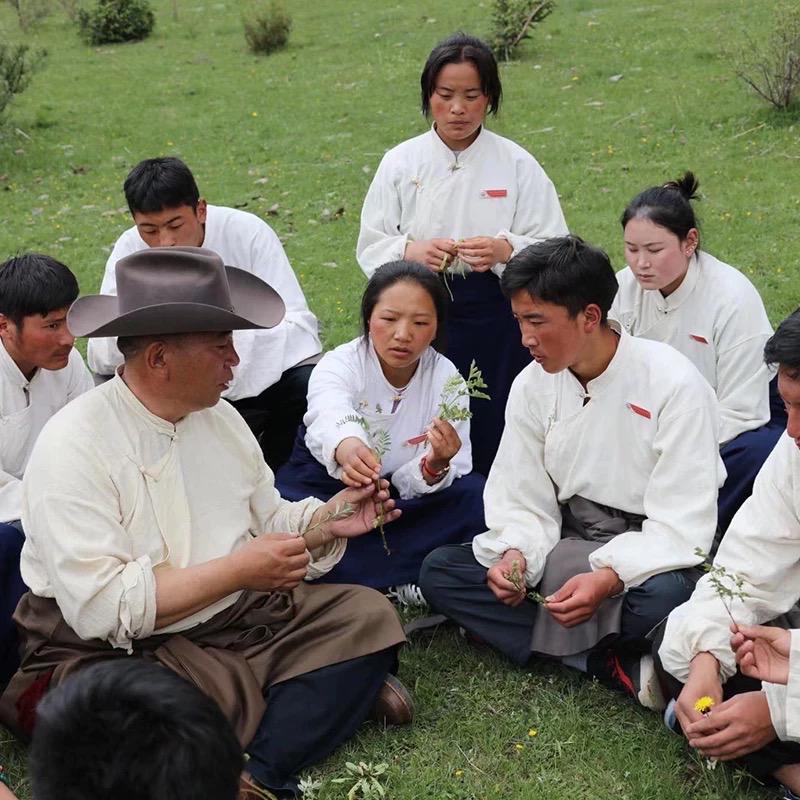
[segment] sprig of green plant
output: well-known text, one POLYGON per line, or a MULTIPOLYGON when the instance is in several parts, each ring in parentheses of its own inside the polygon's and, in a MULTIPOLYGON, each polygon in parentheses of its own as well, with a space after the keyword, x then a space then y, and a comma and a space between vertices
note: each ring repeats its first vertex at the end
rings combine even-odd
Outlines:
POLYGON ((695 547, 694 554, 703 559, 703 563, 699 567, 709 575, 709 581, 714 588, 733 624, 737 625, 732 613, 733 602, 737 599, 743 601, 749 597, 744 588, 744 579, 722 566, 711 563, 707 555, 701 548, 695 547))
POLYGON ((348 800, 379 800, 386 797, 386 789, 383 784, 384 777, 388 769, 388 763, 366 763, 362 761, 357 764, 350 762, 346 762, 345 766, 348 773, 345 777, 331 779, 331 783, 342 784, 354 781, 346 796, 348 800))
POLYGON ((323 786, 323 781, 319 779, 314 779, 310 777, 302 777, 298 783, 298 788, 302 796, 303 800, 317 800, 319 793, 323 786))
MULTIPOLYGON (((337 422, 337 427, 349 422, 353 422, 361 426, 366 433, 370 448, 380 462, 385 453, 391 448, 391 436, 384 428, 373 428, 362 415, 354 414, 349 414, 337 422)), ((385 514, 383 504, 381 502, 375 525, 379 530, 384 549, 387 555, 392 555, 385 536, 384 523, 385 514)), ((380 479, 375 479, 374 484, 376 493, 380 491, 380 479)))
POLYGON ((301 535, 304 539, 310 533, 328 523, 344 519, 351 516, 356 511, 355 506, 348 502, 337 503, 334 508, 326 513, 316 522, 305 528, 301 535))
POLYGON ((546 606, 547 602, 546 598, 538 592, 534 590, 528 590, 525 586, 521 572, 521 567, 519 559, 512 560, 511 571, 505 575, 506 579, 514 586, 517 591, 521 592, 525 591, 526 597, 539 605, 546 606))
POLYGON ((455 299, 452 291, 452 281, 454 276, 465 277, 471 270, 468 264, 457 256, 451 260, 444 260, 440 272, 443 283, 452 301, 455 299))

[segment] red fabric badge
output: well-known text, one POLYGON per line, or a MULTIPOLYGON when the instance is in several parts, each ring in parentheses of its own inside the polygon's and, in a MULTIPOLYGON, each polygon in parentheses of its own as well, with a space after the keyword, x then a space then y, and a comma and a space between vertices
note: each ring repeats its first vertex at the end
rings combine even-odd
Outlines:
POLYGON ((480 198, 502 198, 507 197, 507 189, 485 189, 480 192, 480 198))
POLYGON ((647 419, 651 419, 651 412, 648 410, 642 407, 629 402, 630 403, 625 403, 629 409, 635 413, 647 419))
POLYGON ((709 344, 708 340, 704 337, 700 335, 696 334, 689 334, 689 338, 700 343, 705 344, 709 344))

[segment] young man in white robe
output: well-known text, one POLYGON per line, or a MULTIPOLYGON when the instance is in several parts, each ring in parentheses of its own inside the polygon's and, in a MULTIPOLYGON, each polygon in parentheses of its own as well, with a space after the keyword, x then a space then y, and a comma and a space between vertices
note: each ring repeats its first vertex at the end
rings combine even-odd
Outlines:
MULTIPOLYGON (((317 319, 309 309, 302 290, 278 237, 268 224, 253 214, 232 208, 210 205, 201 197, 193 175, 187 166, 176 157, 145 159, 132 169, 124 184, 125 197, 135 224, 119 237, 108 259, 100 290, 103 295, 117 292, 114 268, 119 259, 148 247, 179 246, 200 246, 217 252, 225 264, 249 271, 271 285, 285 302, 286 314, 279 324, 267 330, 234 331, 234 341, 240 360, 230 384, 223 394, 239 411, 261 443, 266 461, 274 472, 288 459, 298 427, 305 412, 308 377, 322 351, 317 319)), ((123 360, 113 337, 90 340, 87 353, 89 365, 96 374, 111 376, 123 360)))
POLYGON ((126 361, 116 376, 58 412, 39 437, 25 474, 23 516, 27 536, 22 553, 22 574, 29 589, 14 613, 21 632, 22 663, 0 699, 0 720, 15 731, 30 735, 40 697, 90 660, 136 657, 158 662, 199 686, 220 705, 250 756, 246 781, 279 797, 297 797, 297 773, 325 756, 353 733, 378 702, 377 714, 393 722, 410 720, 410 700, 391 672, 404 634, 396 614, 384 596, 363 587, 307 584, 339 560, 349 538, 373 530, 381 502, 388 523, 398 516, 384 485, 344 490, 325 503, 312 498, 293 503, 280 499, 256 439, 238 413, 220 398, 238 362, 230 331, 267 328, 281 320, 284 306, 277 293, 251 273, 224 265, 218 255, 205 249, 172 247, 143 250, 116 263, 118 296, 86 296, 74 302, 67 323, 78 336, 117 335, 126 361))
POLYGON ((737 597, 721 599, 709 574, 701 578, 691 599, 670 613, 658 652, 664 683, 675 699, 675 716, 690 744, 706 757, 724 760, 741 759, 750 771, 761 779, 775 778, 786 787, 786 797, 800 796, 800 738, 797 669, 797 633, 791 632, 792 653, 789 659, 789 641, 782 644, 785 667, 782 680, 771 672, 760 674, 774 639, 789 640, 789 632, 748 627, 768 622, 784 627, 800 625, 797 603, 800 598, 800 369, 800 309, 784 320, 764 348, 765 362, 778 367, 778 388, 788 414, 787 429, 757 476, 752 493, 734 517, 714 559, 714 566, 743 581, 740 590, 727 579, 722 586, 735 589, 737 597), (711 711, 704 715, 694 707, 700 697, 712 698, 711 711), (734 649, 745 661, 738 673, 734 649), (765 640, 757 647, 744 644, 746 639, 765 640), (742 633, 733 634, 730 614, 742 633))
POLYGON ((0 265, 0 690, 18 667, 17 638, 11 615, 25 590, 19 571, 20 553, 24 539, 21 522, 22 510, 22 479, 34 444, 41 430, 52 415, 70 401, 94 385, 79 353, 73 348, 74 338, 66 327, 67 309, 79 294, 77 279, 65 265, 46 255, 26 254, 11 258, 0 265))
POLYGON ((691 593, 700 559, 694 549, 708 550, 715 534, 717 489, 723 473, 717 449, 717 409, 714 393, 693 365, 670 346, 628 336, 606 317, 618 286, 608 256, 574 236, 549 239, 525 249, 508 264, 501 281, 534 362, 515 379, 507 407, 505 432, 484 493, 487 531, 475 537, 471 545, 444 547, 431 554, 421 568, 421 588, 432 607, 455 620, 470 635, 497 648, 520 665, 534 655, 549 656, 586 671, 656 708, 663 703, 654 678, 648 633, 691 593), (527 589, 537 589, 545 602, 539 605, 526 597, 527 589))

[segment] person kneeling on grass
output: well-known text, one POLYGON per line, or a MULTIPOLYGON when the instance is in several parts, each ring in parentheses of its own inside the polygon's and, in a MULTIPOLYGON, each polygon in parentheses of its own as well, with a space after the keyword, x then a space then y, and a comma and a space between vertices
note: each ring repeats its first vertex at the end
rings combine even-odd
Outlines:
POLYGON ((760 779, 774 778, 788 787, 786 797, 800 796, 800 730, 797 724, 797 684, 791 680, 788 687, 772 685, 787 682, 762 674, 760 663, 764 652, 757 640, 754 653, 744 642, 754 634, 748 626, 768 622, 785 627, 800 627, 797 605, 800 591, 800 308, 783 321, 764 349, 766 363, 778 366, 778 388, 788 414, 787 429, 757 475, 752 494, 736 513, 714 559, 715 571, 700 580, 690 600, 674 610, 667 621, 658 653, 663 681, 675 701, 675 716, 690 744, 707 757, 723 760, 741 759, 750 772, 760 779), (741 652, 742 666, 738 673, 729 641, 732 618, 742 633, 733 636, 733 647, 741 652), (704 708, 694 706, 700 698, 711 698, 704 708), (731 576, 726 579, 719 574, 720 567, 731 576), (726 589, 733 592, 733 597, 723 596, 726 589), (722 597, 715 585, 721 581, 722 597))
POLYGON ((22 480, 32 449, 41 430, 52 415, 74 398, 93 387, 93 380, 78 351, 73 348, 74 338, 66 326, 67 308, 78 297, 79 289, 75 276, 65 265, 46 255, 31 253, 10 258, 0 265, 0 692, 19 665, 17 631, 12 619, 13 612, 26 589, 20 574, 20 554, 24 539, 21 521, 22 509, 22 480))
POLYGON ((445 327, 447 293, 438 276, 423 266, 406 260, 383 264, 369 279, 361 304, 363 335, 325 355, 313 372, 309 384, 308 410, 290 461, 277 473, 276 484, 283 497, 294 500, 313 495, 327 500, 345 485, 355 487, 368 486, 383 475, 391 480, 404 516, 386 532, 387 553, 378 537, 364 537, 350 543, 342 559, 321 580, 358 583, 378 588, 393 587, 391 593, 401 604, 424 605, 416 584, 423 558, 438 545, 468 541, 484 527, 482 497, 485 478, 472 471, 468 393, 465 383, 452 363, 437 350, 445 327), (441 418, 443 401, 455 412, 453 422, 441 418))
POLYGON ((618 285, 607 254, 571 235, 531 245, 510 261, 500 280, 522 332, 522 340, 535 360, 515 380, 507 406, 505 431, 487 482, 484 498, 488 529, 470 544, 434 550, 421 567, 421 588, 431 606, 522 666, 533 655, 557 657, 638 698, 645 706, 663 705, 654 677, 647 633, 691 593, 700 559, 694 549, 710 547, 716 526, 716 495, 723 471, 717 447, 717 406, 711 387, 686 358, 667 345, 628 336, 606 318, 618 285), (526 587, 537 588, 544 605, 526 601, 526 587))
POLYGON ((242 750, 231 727, 217 704, 191 683, 163 667, 134 658, 95 664, 70 677, 46 696, 37 708, 37 722, 29 753, 29 770, 33 800, 98 800, 105 798, 152 800, 172 800, 201 797, 205 800, 245 800, 246 792, 240 796, 240 776, 244 762, 242 750))
POLYGON ((35 445, 24 479, 22 575, 29 588, 14 613, 21 633, 22 664, 0 699, 0 722, 26 736, 33 731, 38 701, 73 671, 92 660, 134 657, 159 662, 198 685, 221 706, 249 754, 248 780, 280 797, 297 797, 296 773, 322 758, 351 735, 371 711, 389 721, 410 721, 410 699, 391 672, 404 637, 397 614, 385 598, 366 587, 307 584, 341 559, 348 539, 373 530, 378 512, 388 524, 399 515, 383 483, 340 492, 326 504, 312 498, 291 504, 279 497, 257 441, 240 415, 220 398, 238 361, 230 330, 274 326, 283 316, 283 302, 270 287, 248 272, 225 266, 217 254, 201 248, 152 248, 121 259, 116 266, 118 296, 83 296, 70 307, 67 324, 76 336, 118 335, 125 362, 113 379, 73 401, 52 418, 35 445))

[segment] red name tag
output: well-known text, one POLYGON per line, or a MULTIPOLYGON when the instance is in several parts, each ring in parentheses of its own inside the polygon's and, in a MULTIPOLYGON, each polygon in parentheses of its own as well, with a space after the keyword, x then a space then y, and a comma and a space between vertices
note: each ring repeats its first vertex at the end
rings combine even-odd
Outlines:
POLYGON ((636 405, 632 403, 626 403, 627 407, 636 414, 641 416, 647 419, 651 419, 651 412, 643 407, 636 405))
POLYGON ((502 198, 507 197, 507 189, 484 189, 486 190, 481 190, 480 194, 481 198, 502 198))
POLYGON ((695 341, 704 344, 709 344, 708 340, 704 337, 700 335, 694 334, 689 334, 689 338, 690 338, 695 341))

